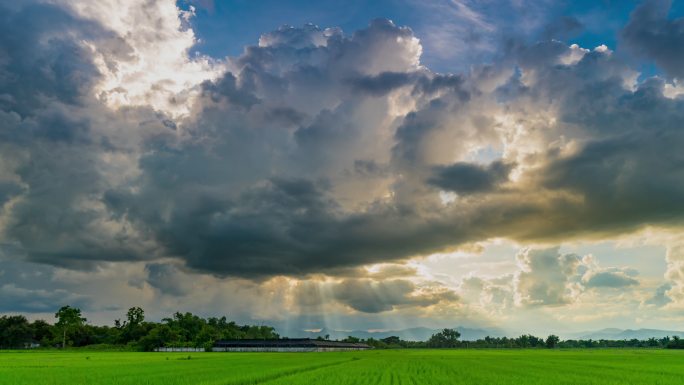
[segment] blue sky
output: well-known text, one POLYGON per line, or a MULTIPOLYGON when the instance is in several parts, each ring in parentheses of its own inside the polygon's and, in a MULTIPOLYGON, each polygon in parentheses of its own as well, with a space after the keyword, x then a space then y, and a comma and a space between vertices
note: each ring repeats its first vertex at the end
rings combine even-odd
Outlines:
MULTIPOLYGON (((338 27, 349 33, 367 26, 370 20, 377 18, 389 18, 399 25, 410 26, 419 38, 429 40, 433 29, 446 29, 451 24, 463 23, 456 17, 449 17, 434 7, 441 6, 456 9, 454 3, 435 1, 391 0, 367 1, 247 1, 206 1, 178 0, 178 6, 185 9, 192 4, 197 8, 196 15, 191 24, 200 42, 192 50, 217 58, 240 55, 245 46, 254 44, 262 33, 275 29, 282 25, 300 26, 310 22, 322 28, 338 27)), ((474 26, 470 30, 492 37, 498 45, 506 38, 519 38, 531 42, 551 36, 569 43, 576 43, 583 47, 594 47, 604 44, 613 49, 617 48, 619 31, 627 22, 631 13, 640 2, 636 0, 604 1, 542 1, 511 3, 496 1, 463 1, 493 26, 493 31, 474 26), (548 33, 555 27, 562 28, 564 18, 574 17, 581 25, 569 31, 548 33)), ((475 59, 448 57, 427 45, 424 49, 423 63, 433 70, 444 72, 458 72, 468 68, 469 60, 484 60, 479 56, 475 59)), ((684 15, 684 6, 681 1, 675 1, 670 11, 672 18, 684 15)), ((648 73, 657 73, 657 68, 645 62, 642 68, 648 73)), ((500 54, 495 48, 483 55, 486 61, 490 55, 500 54)), ((457 32, 449 36, 456 40, 463 38, 457 32)), ((463 56, 473 56, 465 52, 463 56)))

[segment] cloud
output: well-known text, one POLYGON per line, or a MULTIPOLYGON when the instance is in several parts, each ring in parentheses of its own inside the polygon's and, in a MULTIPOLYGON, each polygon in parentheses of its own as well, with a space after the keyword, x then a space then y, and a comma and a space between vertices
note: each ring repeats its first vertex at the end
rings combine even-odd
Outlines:
POLYGON ((5 247, 0 247, 0 312, 24 312, 28 313, 45 312, 55 312, 60 305, 73 304, 78 306, 89 307, 93 305, 93 300, 91 296, 68 290, 55 282, 54 268, 44 265, 25 262, 9 256, 13 254, 11 248, 5 247))
MULTIPOLYGON (((69 103, 76 103, 83 92, 96 84, 99 76, 97 68, 92 61, 88 49, 76 43, 80 39, 88 38, 105 42, 115 38, 112 34, 97 23, 81 19, 68 10, 49 4, 33 4, 29 2, 18 9, 1 7, 3 18, 0 24, 0 30, 7 38, 0 43, 0 49, 6 54, 0 66, 0 80, 5 98, 4 110, 10 109, 20 116, 24 116, 40 106, 44 98, 54 98, 69 103)), ((54 130, 47 130, 39 125, 33 129, 55 138, 71 134, 58 125, 54 130)))
POLYGON ((3 40, 0 50, 10 53, 2 63, 0 81, 10 103, 2 105, 0 112, 3 128, 0 138, 1 155, 0 180, 15 187, 9 200, 4 202, 1 222, 4 241, 18 246, 17 258, 25 256, 31 260, 61 266, 89 268, 102 261, 118 261, 144 258, 141 253, 150 252, 143 239, 131 233, 124 223, 111 218, 101 200, 102 193, 135 170, 135 154, 142 139, 138 129, 145 125, 145 134, 168 130, 162 123, 164 118, 150 109, 131 110, 118 114, 103 105, 92 92, 101 79, 92 51, 83 42, 101 43, 103 52, 112 61, 125 60, 126 44, 120 41, 115 33, 94 21, 78 17, 72 10, 54 5, 28 2, 19 7, 5 10, 0 28, 11 29, 12 38, 3 40))
POLYGON ((657 307, 661 307, 666 305, 672 302, 672 301, 666 293, 673 287, 669 284, 663 284, 657 288, 655 292, 652 297, 648 298, 644 303, 648 305, 653 305, 657 307))
POLYGON ((370 268, 377 267, 368 272, 369 276, 375 279, 383 279, 401 277, 411 277, 416 275, 418 271, 415 267, 405 265, 397 264, 382 264, 377 266, 373 266, 370 268))
POLYGON ((574 254, 560 254, 557 248, 535 250, 525 249, 516 256, 521 269, 515 277, 516 300, 520 304, 528 306, 551 305, 562 305, 572 302, 579 289, 573 279, 576 274, 581 263, 581 258, 574 254))
POLYGON ((287 25, 282 26, 275 31, 265 33, 260 36, 259 41, 259 47, 281 47, 298 49, 313 48, 327 45, 328 38, 332 35, 338 35, 340 31, 333 29, 323 31, 314 24, 307 24, 300 28, 287 25))
POLYGON ((384 72, 374 76, 368 76, 353 78, 350 81, 354 88, 362 92, 364 92, 374 96, 382 96, 400 87, 407 85, 411 85, 414 81, 415 75, 411 73, 389 72, 384 72))
MULTIPOLYGON (((84 39, 85 45, 91 52, 92 60, 100 75, 93 91, 104 103, 113 108, 129 106, 150 106, 173 116, 188 114, 189 107, 199 91, 199 84, 208 79, 213 79, 224 71, 221 64, 207 57, 199 55, 190 55, 190 50, 197 42, 189 21, 194 15, 194 7, 181 11, 175 1, 155 0, 141 3, 76 0, 56 0, 57 4, 86 20, 91 20, 110 32, 112 38, 107 41, 95 41, 89 36, 84 39)), ((200 6, 211 8, 212 2, 198 2, 200 6)))
MULTIPOLYGON (((2 28, 12 36, 0 43, 8 55, 1 64, 3 88, 0 113, 4 129, 0 136, 0 226, 3 242, 17 246, 15 258, 75 269, 96 269, 111 262, 148 264, 149 283, 159 289, 163 277, 174 272, 162 264, 172 259, 180 271, 263 280, 282 275, 300 278, 323 273, 345 277, 362 265, 396 262, 491 238, 505 238, 525 243, 549 243, 575 239, 594 239, 631 232, 652 225, 676 228, 681 225, 684 188, 680 154, 684 101, 663 95, 664 82, 657 77, 642 81, 625 60, 604 48, 589 50, 554 40, 529 45, 516 41, 490 65, 475 65, 467 74, 436 74, 421 64, 422 45, 411 29, 380 19, 353 33, 313 26, 286 27, 264 34, 257 45, 247 47, 241 55, 216 63, 186 57, 195 37, 173 2, 149 2, 142 11, 125 6, 105 21, 108 6, 81 1, 68 6, 38 4, 16 6, 3 13, 2 28), (163 72, 155 73, 146 66, 159 49, 165 46, 163 72), (465 196, 445 206, 440 198, 440 188, 465 196), (160 26, 159 34, 147 26, 137 34, 132 22, 160 26), (38 15, 50 22, 34 23, 28 15, 38 15), (127 96, 112 105, 113 93, 127 96)), ((532 253, 523 258, 518 286, 522 303, 557 304, 569 301, 571 259, 532 253)), ((467 3, 458 3, 474 23, 481 18, 467 3)))
POLYGON ((11 284, 5 284, 0 287, 0 312, 26 312, 30 313, 39 312, 52 312, 57 310, 61 305, 68 304, 72 306, 81 307, 89 306, 89 298, 85 296, 76 296, 64 290, 47 291, 40 289, 31 289, 21 288, 11 284))
POLYGON ((182 257, 190 268, 220 275, 263 276, 282 274, 297 275, 400 258, 424 248, 413 244, 414 236, 399 242, 401 229, 387 228, 391 221, 410 223, 419 219, 409 211, 399 210, 378 200, 389 192, 389 167, 364 167, 366 182, 360 183, 349 170, 359 170, 360 165, 380 165, 389 162, 394 120, 388 118, 386 110, 394 96, 389 94, 381 98, 349 91, 349 80, 398 71, 413 73, 417 69, 415 40, 408 29, 397 27, 388 21, 376 20, 366 29, 347 37, 328 35, 312 26, 305 27, 306 35, 324 36, 326 44, 304 44, 300 36, 294 46, 288 45, 296 31, 283 28, 266 36, 259 47, 252 47, 232 62, 241 69, 214 82, 205 83, 196 114, 184 122, 187 138, 170 138, 153 145, 140 161, 141 177, 127 186, 107 191, 103 199, 116 217, 127 218, 140 233, 153 235, 168 255, 182 257), (353 57, 374 58, 377 51, 391 51, 397 60, 374 61, 364 65, 353 57), (264 120, 262 116, 276 110, 293 112, 278 120, 264 120), (389 239, 397 244, 393 251, 386 247, 389 239), (376 204, 376 209, 358 210, 376 204))
POLYGON ((669 19, 668 15, 671 5, 671 0, 647 0, 640 5, 632 12, 629 22, 622 31, 621 35, 627 46, 636 54, 651 59, 669 75, 678 78, 684 78, 684 54, 681 49, 684 44, 684 18, 669 19))
POLYGON ((516 276, 516 294, 518 304, 527 306, 550 305, 563 305, 576 302, 584 292, 590 289, 624 289, 640 285, 639 279, 633 278, 639 274, 637 270, 631 268, 601 267, 593 255, 588 255, 581 257, 575 254, 560 254, 559 248, 523 250, 516 256, 520 269, 516 276))
MULTIPOLYGON (((2 6, 0 52, 0 231, 0 310, 50 314, 64 300, 108 322, 125 307, 142 305, 157 319, 179 309, 214 315, 219 310, 245 322, 255 319, 320 326, 346 322, 383 327, 404 321, 439 324, 485 317, 502 322, 551 314, 567 321, 560 307, 585 312, 575 318, 599 317, 586 308, 615 301, 609 312, 619 314, 623 306, 674 309, 683 302, 684 265, 679 243, 668 239, 666 284, 656 288, 651 276, 639 276, 624 267, 603 267, 588 257, 529 247, 628 235, 649 226, 676 235, 682 228, 684 102, 661 77, 643 78, 623 56, 602 46, 592 49, 546 39, 528 45, 520 36, 492 29, 500 15, 489 17, 484 3, 457 2, 463 24, 442 35, 454 47, 449 53, 468 52, 468 71, 458 74, 432 72, 421 59, 424 45, 434 48, 440 41, 379 18, 357 32, 306 25, 267 32, 238 56, 218 60, 188 55, 196 41, 188 20, 193 16, 170 0, 158 0, 135 6, 86 1, 21 2, 2 6), (456 260, 447 271, 432 271, 421 257, 490 239, 521 244, 517 270, 510 267, 513 256, 483 253, 478 261, 456 260), (476 33, 459 36, 464 26, 478 25, 476 33), (458 198, 444 205, 445 190, 458 198), (493 52, 484 63, 482 51, 493 52), (477 274, 490 268, 493 276, 477 274)), ((660 45, 677 44, 679 20, 668 19, 655 3, 648 3, 635 12, 621 39, 635 52, 652 59, 671 76, 679 77, 676 54, 667 54, 660 45), (651 43, 652 34, 668 38, 651 43)), ((577 19, 560 19, 556 30, 540 17, 532 27, 552 37, 568 36, 578 30, 577 19)), ((540 10, 535 6, 525 16, 533 19, 540 10)))
POLYGON ((145 270, 147 274, 147 282, 162 293, 175 296, 183 296, 191 293, 193 288, 188 276, 183 275, 178 272, 177 268, 170 264, 150 263, 145 266, 145 270))
MULTIPOLYGON (((636 269, 617 267, 602 267, 595 256, 590 254, 582 256, 572 253, 560 253, 560 247, 544 248, 528 248, 521 248, 515 257, 518 265, 517 271, 494 277, 471 275, 465 277, 461 280, 458 291, 467 305, 475 309, 480 309, 491 317, 511 317, 517 314, 530 314, 541 311, 549 307, 553 308, 564 307, 577 310, 590 304, 614 301, 621 303, 625 301, 624 295, 637 295, 641 282, 635 278, 639 273, 636 269)), ((561 310, 553 309, 562 317, 561 310)))
POLYGON ((625 271, 614 268, 612 269, 608 269, 601 271, 597 271, 587 274, 583 278, 583 284, 588 288, 597 288, 601 287, 612 288, 620 288, 638 285, 639 281, 629 275, 629 271, 625 271))
POLYGON ((428 312, 428 308, 441 307, 460 306, 460 298, 455 292, 440 284, 421 281, 415 282, 409 277, 390 276, 373 274, 366 277, 350 277, 342 279, 315 279, 297 280, 291 292, 294 303, 294 311, 302 315, 314 316, 318 315, 325 316, 331 314, 365 314, 369 315, 392 311, 396 316, 417 311, 422 312, 428 312))
POLYGON ((335 299, 355 310, 367 313, 378 313, 392 310, 398 307, 425 307, 437 304, 443 301, 453 302, 458 301, 458 297, 453 292, 443 289, 423 291, 418 291, 416 286, 409 280, 398 279, 375 282, 367 279, 354 279, 343 281, 333 286, 332 292, 335 299))
POLYGON ((458 163, 447 166, 437 167, 434 176, 428 180, 428 182, 445 190, 452 191, 461 194, 469 194, 485 192, 490 192, 508 180, 508 176, 513 166, 500 161, 496 161, 486 166, 464 163, 458 163))
POLYGON ((515 299, 514 276, 510 274, 491 279, 474 276, 468 276, 461 281, 459 293, 463 295, 464 300, 470 305, 480 306, 495 317, 500 316, 507 313, 513 309, 515 305, 515 299))
POLYGON ((662 241, 666 245, 666 255, 667 269, 665 273, 665 277, 667 281, 666 285, 668 286, 662 296, 656 293, 655 299, 661 302, 667 300, 669 307, 680 308, 684 302, 684 242, 678 234, 662 241))

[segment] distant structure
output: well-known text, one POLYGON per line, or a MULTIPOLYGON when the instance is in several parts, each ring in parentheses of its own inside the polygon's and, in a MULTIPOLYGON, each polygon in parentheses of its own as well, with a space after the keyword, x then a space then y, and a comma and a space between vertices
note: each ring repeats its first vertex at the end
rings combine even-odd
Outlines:
POLYGON ((205 352, 206 350, 205 348, 187 347, 158 347, 153 349, 156 352, 205 352))
POLYGON ((211 351, 220 352, 315 352, 338 351, 345 351, 364 350, 371 349, 371 346, 361 343, 354 343, 309 339, 304 338, 300 339, 278 339, 256 340, 220 340, 215 342, 211 351))

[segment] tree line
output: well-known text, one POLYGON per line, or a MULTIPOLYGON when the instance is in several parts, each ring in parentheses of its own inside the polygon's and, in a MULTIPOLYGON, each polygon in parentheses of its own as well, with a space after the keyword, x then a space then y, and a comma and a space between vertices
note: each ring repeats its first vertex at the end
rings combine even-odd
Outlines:
POLYGON ((603 339, 595 340, 591 339, 567 340, 561 340, 557 335, 550 335, 545 338, 538 337, 528 334, 513 338, 507 337, 488 337, 471 341, 459 340, 460 334, 455 329, 445 329, 429 337, 429 341, 405 341, 396 336, 379 339, 370 338, 366 340, 350 337, 343 341, 348 342, 363 342, 376 348, 386 349, 403 348, 546 348, 550 349, 557 348, 655 348, 684 349, 684 341, 677 336, 660 338, 650 338, 646 340, 633 339, 627 340, 607 340, 603 339))
MULTIPOLYGON (((133 307, 128 310, 124 320, 118 319, 114 321, 114 327, 90 325, 79 308, 64 306, 55 313, 55 323, 51 324, 43 320, 29 321, 22 315, 0 316, 0 349, 13 349, 39 346, 57 348, 71 347, 114 348, 147 351, 166 346, 203 348, 209 350, 217 340, 234 339, 276 339, 280 338, 273 327, 260 325, 240 325, 223 317, 202 318, 189 312, 183 313, 177 312, 159 322, 146 321, 143 308, 133 307)), ((369 338, 365 340, 350 336, 341 342, 365 343, 378 349, 417 348, 659 348, 684 349, 684 341, 677 336, 642 340, 561 340, 556 334, 543 338, 530 335, 522 335, 516 338, 502 337, 487 337, 473 341, 460 340, 460 333, 454 329, 446 328, 434 334, 426 341, 407 341, 395 336, 379 339, 369 338)), ((328 336, 317 338, 327 340, 328 336)))
POLYGON ((55 314, 56 323, 50 324, 43 320, 29 322, 24 315, 0 316, 0 349, 22 348, 34 346, 60 348, 65 347, 77 347, 124 348, 128 350, 150 351, 157 347, 167 346, 182 347, 210 348, 217 339, 269 339, 280 338, 273 327, 257 325, 240 325, 223 317, 202 318, 189 312, 183 313, 177 312, 159 322, 150 322, 145 320, 143 308, 137 307, 129 308, 124 320, 116 319, 113 327, 88 324, 80 309, 64 305, 55 314))

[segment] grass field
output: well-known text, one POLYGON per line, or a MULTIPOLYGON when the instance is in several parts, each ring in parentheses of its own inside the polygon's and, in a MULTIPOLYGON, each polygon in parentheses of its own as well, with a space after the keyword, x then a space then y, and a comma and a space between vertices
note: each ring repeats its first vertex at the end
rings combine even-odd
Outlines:
POLYGON ((684 351, 660 350, 404 350, 325 353, 189 353, 67 352, 0 352, 0 384, 44 385, 49 384, 239 384, 398 384, 424 385, 435 384, 678 384, 684 383, 684 351))

